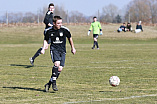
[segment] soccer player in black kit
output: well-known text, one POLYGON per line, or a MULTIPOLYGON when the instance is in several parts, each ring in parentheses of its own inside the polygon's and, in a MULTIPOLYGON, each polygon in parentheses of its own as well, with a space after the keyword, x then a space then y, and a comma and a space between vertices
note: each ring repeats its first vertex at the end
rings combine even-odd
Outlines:
POLYGON ((51 58, 54 64, 53 68, 52 69, 52 74, 50 79, 48 83, 46 84, 45 85, 45 90, 46 92, 50 90, 49 89, 52 83, 52 87, 54 91, 58 91, 56 83, 56 79, 59 77, 60 73, 62 70, 64 66, 66 53, 66 38, 67 38, 71 47, 71 51, 74 55, 76 53, 76 49, 74 47, 73 41, 69 29, 63 26, 62 25, 62 18, 59 16, 54 16, 53 21, 53 26, 47 30, 46 29, 45 39, 43 40, 47 41, 43 44, 43 47, 41 51, 42 54, 46 53, 45 52, 46 47, 48 43, 49 39, 51 39, 51 43, 50 48, 51 58))
MULTIPOLYGON (((45 29, 49 29, 48 28, 53 26, 53 18, 54 4, 52 3, 50 3, 48 7, 48 10, 45 16, 44 21, 45 26, 46 25, 45 29)), ((33 57, 29 58, 31 64, 34 65, 34 61, 36 57, 38 57, 41 53, 42 47, 38 49, 36 53, 35 53, 33 57)), ((48 44, 46 48, 47 50, 48 48, 48 44)), ((45 36, 45 31, 44 34, 45 36)), ((45 42, 45 41, 44 40, 44 42, 45 42)), ((50 44, 50 41, 49 42, 50 44)))

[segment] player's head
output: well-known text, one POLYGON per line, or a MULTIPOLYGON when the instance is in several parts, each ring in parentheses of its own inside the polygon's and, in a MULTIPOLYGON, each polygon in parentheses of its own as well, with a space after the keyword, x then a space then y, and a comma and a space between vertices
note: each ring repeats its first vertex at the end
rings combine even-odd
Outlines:
POLYGON ((54 29, 60 29, 60 28, 62 25, 62 18, 59 16, 54 16, 53 21, 54 29))
POLYGON ((50 3, 48 7, 48 10, 52 12, 53 12, 55 8, 54 9, 54 4, 52 3, 50 3))
POLYGON ((128 25, 130 25, 129 21, 127 24, 128 25))
POLYGON ((141 22, 140 20, 138 24, 141 25, 142 20, 141 22))
POLYGON ((125 23, 123 23, 123 26, 125 26, 125 23))
POLYGON ((97 21, 97 17, 95 15, 93 18, 94 23, 95 22, 97 21))

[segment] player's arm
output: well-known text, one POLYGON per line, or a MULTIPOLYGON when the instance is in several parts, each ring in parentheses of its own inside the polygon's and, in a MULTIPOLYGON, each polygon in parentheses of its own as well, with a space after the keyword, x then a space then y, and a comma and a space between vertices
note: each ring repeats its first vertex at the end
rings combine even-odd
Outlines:
POLYGON ((66 36, 68 40, 71 47, 71 51, 74 55, 76 53, 76 49, 74 48, 74 44, 72 39, 70 31, 67 27, 63 26, 61 27, 65 29, 64 34, 66 34, 66 36))
POLYGON ((71 46, 71 51, 74 55, 76 53, 76 49, 74 48, 74 44, 71 36, 69 39, 68 37, 69 42, 71 46))
POLYGON ((102 32, 102 30, 100 22, 99 23, 100 35, 104 34, 102 32))
POLYGON ((43 47, 41 51, 41 54, 44 54, 46 49, 48 48, 45 48, 49 45, 48 44, 47 40, 44 40, 43 45, 43 47))
POLYGON ((141 29, 143 33, 143 29, 141 24, 141 29))
POLYGON ((41 51, 41 54, 44 54, 46 49, 47 49, 48 44, 49 36, 48 32, 46 32, 45 37, 43 43, 43 47, 41 51))

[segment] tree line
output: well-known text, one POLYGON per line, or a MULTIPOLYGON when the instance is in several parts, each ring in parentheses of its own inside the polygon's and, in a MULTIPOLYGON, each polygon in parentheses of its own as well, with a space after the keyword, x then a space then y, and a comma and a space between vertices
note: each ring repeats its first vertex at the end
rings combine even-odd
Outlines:
MULTIPOLYGON (((157 0, 133 0, 129 2, 127 6, 120 10, 119 11, 118 7, 113 4, 110 4, 102 8, 101 12, 100 13, 98 9, 98 12, 93 16, 97 16, 100 22, 108 23, 112 23, 131 22, 137 22, 140 20, 147 23, 153 23, 151 24, 157 23, 157 0)), ((21 12, 15 13, 7 13, 0 17, 0 23, 7 23, 5 22, 12 23, 32 23, 36 23, 43 22, 43 20, 48 8, 47 7, 43 7, 43 8, 39 10, 35 13, 30 12, 22 13, 21 12)), ((66 23, 86 23, 91 22, 91 17, 94 17, 92 16, 87 16, 82 13, 78 11, 74 11, 68 12, 69 11, 64 8, 64 5, 58 6, 60 5, 55 5, 55 8, 54 15, 59 15, 63 18, 63 22, 66 23)))

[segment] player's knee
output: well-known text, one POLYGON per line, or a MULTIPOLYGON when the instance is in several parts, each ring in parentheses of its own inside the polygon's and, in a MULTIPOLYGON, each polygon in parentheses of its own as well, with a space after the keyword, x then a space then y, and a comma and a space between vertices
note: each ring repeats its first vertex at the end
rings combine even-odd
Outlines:
POLYGON ((46 45, 45 49, 48 49, 48 45, 46 45))
POLYGON ((60 73, 63 69, 63 67, 61 66, 59 66, 58 70, 60 73))
POLYGON ((60 61, 57 61, 53 64, 57 67, 61 66, 60 65, 60 61))
POLYGON ((97 41, 96 37, 95 39, 94 37, 94 41, 97 41))

